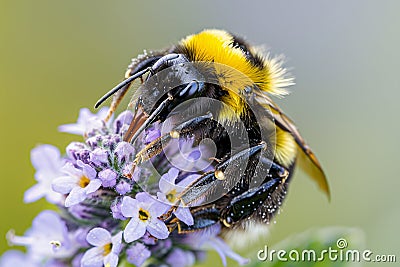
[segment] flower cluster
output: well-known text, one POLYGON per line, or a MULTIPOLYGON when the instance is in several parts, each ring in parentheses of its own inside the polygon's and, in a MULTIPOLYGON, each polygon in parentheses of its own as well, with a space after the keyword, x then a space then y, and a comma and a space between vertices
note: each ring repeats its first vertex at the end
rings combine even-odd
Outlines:
POLYGON ((219 236, 221 229, 218 224, 201 231, 185 234, 177 233, 176 229, 169 228, 162 216, 169 211, 180 221, 190 226, 195 223, 189 207, 180 206, 175 209, 171 209, 176 203, 176 199, 179 193, 199 176, 197 168, 213 168, 208 166, 207 155, 200 153, 201 147, 189 139, 172 141, 177 143, 146 164, 133 165, 136 154, 140 149, 160 136, 160 130, 156 123, 144 132, 135 146, 122 140, 133 118, 133 114, 129 111, 122 112, 117 118, 106 123, 102 120, 106 113, 106 109, 101 109, 97 115, 93 114, 87 109, 82 109, 77 123, 60 126, 59 131, 83 135, 83 142, 73 142, 68 145, 63 156, 56 147, 49 145, 42 145, 33 149, 31 153, 32 163, 36 170, 35 177, 37 184, 26 191, 24 201, 28 203, 43 198, 58 207, 58 211, 45 210, 34 219, 31 228, 21 237, 11 231, 6 235, 10 244, 26 246, 26 253, 10 250, 3 255, 0 261, 0 266, 75 266, 95 267, 136 266, 190 266, 203 258, 207 249, 212 248, 218 252, 225 266, 227 255, 242 264, 247 264, 247 260, 234 253, 219 236), (162 174, 160 179, 154 179, 155 170, 162 174))

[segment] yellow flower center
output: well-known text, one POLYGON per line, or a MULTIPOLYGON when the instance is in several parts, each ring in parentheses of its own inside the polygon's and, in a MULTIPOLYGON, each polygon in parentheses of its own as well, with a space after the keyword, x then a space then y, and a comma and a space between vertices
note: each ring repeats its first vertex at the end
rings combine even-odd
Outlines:
POLYGON ((78 183, 81 188, 85 188, 90 182, 90 179, 84 175, 83 174, 80 178, 79 183, 78 183))
POLYGON ((145 222, 146 221, 150 218, 150 215, 148 211, 141 208, 139 210, 139 218, 140 220, 145 222))
POLYGON ((176 193, 177 193, 176 189, 171 190, 166 196, 166 198, 170 203, 174 203, 176 199, 176 193))
POLYGON ((109 243, 103 246, 103 256, 107 256, 111 251, 112 247, 112 243, 109 243))

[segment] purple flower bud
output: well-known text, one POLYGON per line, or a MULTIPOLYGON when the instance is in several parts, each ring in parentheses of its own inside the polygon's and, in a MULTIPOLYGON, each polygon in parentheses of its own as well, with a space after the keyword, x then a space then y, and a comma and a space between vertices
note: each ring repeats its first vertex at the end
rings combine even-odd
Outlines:
POLYGON ((90 154, 90 160, 94 163, 98 165, 102 163, 108 163, 108 151, 104 149, 100 148, 95 148, 90 154))
POLYGON ((113 171, 111 169, 107 169, 100 171, 98 175, 102 183, 103 187, 112 187, 116 185, 116 179, 118 175, 113 171))
POLYGON ((66 148, 66 153, 69 158, 74 160, 78 160, 79 159, 77 153, 85 149, 87 149, 86 148, 85 144, 78 142, 71 142, 66 148))
POLYGON ((124 216, 123 215, 121 211, 121 201, 116 201, 111 205, 110 209, 111 208, 113 218, 121 220, 125 220, 128 219, 124 216))
POLYGON ((127 161, 135 152, 135 150, 133 146, 130 143, 126 142, 119 142, 114 151, 114 153, 120 163, 123 162, 127 161))
POLYGON ((130 184, 124 180, 121 180, 116 186, 116 188, 115 188, 117 192, 121 195, 125 195, 125 194, 130 192, 132 189, 132 188, 131 184, 130 184))

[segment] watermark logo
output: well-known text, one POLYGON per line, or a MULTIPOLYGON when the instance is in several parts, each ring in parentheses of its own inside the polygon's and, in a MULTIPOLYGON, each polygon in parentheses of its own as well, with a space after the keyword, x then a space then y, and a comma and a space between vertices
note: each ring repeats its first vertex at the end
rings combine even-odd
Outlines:
POLYGON ((352 249, 348 248, 348 244, 347 240, 343 238, 339 238, 336 243, 335 247, 328 246, 330 247, 318 251, 313 249, 305 249, 301 250, 295 249, 289 250, 279 249, 281 250, 271 249, 267 246, 257 252, 257 256, 258 260, 262 261, 277 262, 275 261, 290 262, 321 262, 326 261, 339 262, 396 262, 397 260, 396 255, 392 254, 376 254, 372 251, 367 249, 363 250, 352 249))

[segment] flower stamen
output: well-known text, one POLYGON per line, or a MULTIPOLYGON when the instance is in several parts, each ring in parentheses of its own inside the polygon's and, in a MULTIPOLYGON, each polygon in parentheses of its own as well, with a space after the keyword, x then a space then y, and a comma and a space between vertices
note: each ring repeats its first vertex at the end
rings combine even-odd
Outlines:
POLYGON ((112 248, 112 243, 109 243, 103 246, 103 256, 106 256, 111 252, 112 248))
POLYGON ((81 188, 85 188, 90 182, 90 180, 87 176, 83 175, 82 175, 79 180, 78 184, 81 188))
POLYGON ((145 210, 141 208, 140 207, 139 214, 139 219, 142 221, 146 221, 150 218, 150 214, 149 211, 145 210))
POLYGON ((176 189, 171 190, 166 196, 166 198, 170 203, 174 203, 176 200, 176 193, 177 193, 176 189))

